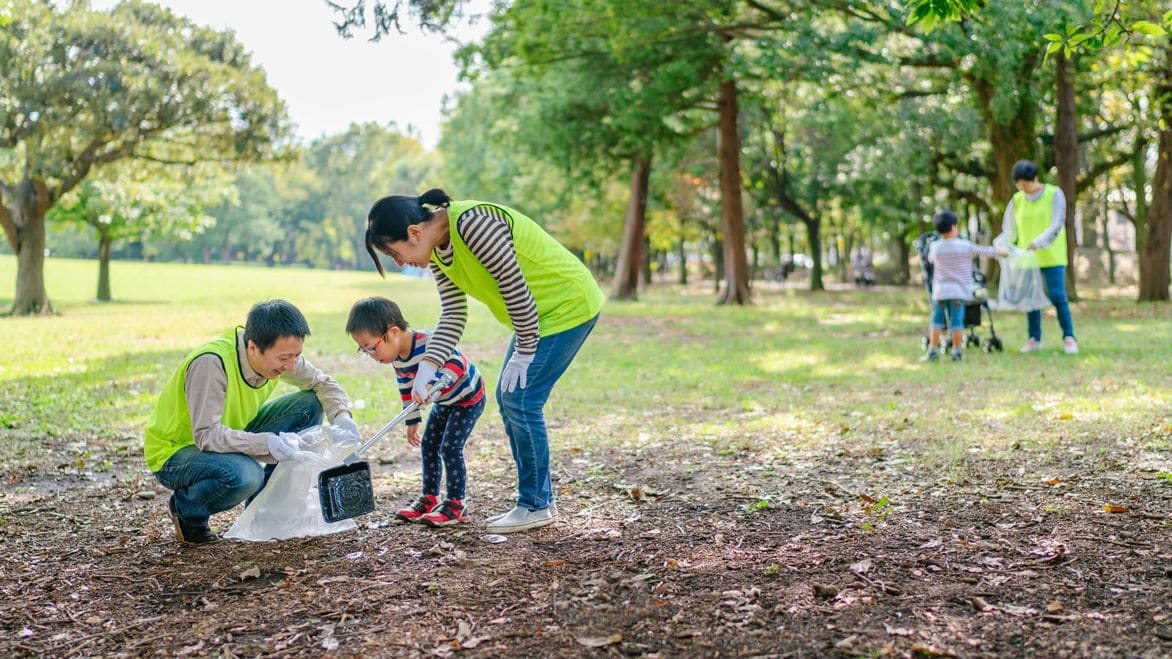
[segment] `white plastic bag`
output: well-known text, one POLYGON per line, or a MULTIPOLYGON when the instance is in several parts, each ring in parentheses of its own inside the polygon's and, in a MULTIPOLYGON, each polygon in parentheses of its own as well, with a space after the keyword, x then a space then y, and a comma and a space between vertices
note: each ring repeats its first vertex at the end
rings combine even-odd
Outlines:
POLYGON ((1000 311, 1009 311, 1028 312, 1043 309, 1051 304, 1044 287, 1044 283, 1035 252, 1008 246, 1010 253, 1008 257, 998 257, 1001 271, 995 308, 1000 311))
POLYGON ((328 524, 323 520, 317 485, 319 472, 338 465, 358 444, 337 439, 339 432, 334 426, 319 425, 300 432, 303 449, 292 458, 278 463, 268 483, 242 513, 226 534, 227 538, 256 541, 331 534, 356 528, 356 523, 350 519, 328 524))

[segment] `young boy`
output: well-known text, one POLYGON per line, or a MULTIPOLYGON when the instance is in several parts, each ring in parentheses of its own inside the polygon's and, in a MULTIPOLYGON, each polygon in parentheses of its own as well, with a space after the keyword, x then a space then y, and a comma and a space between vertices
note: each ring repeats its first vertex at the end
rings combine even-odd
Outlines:
POLYGON ((965 303, 972 300, 973 257, 979 255, 990 257, 999 254, 996 248, 989 246, 978 246, 963 238, 958 237, 957 217, 952 211, 945 209, 937 212, 933 219, 935 229, 942 238, 929 246, 928 260, 934 264, 932 283, 932 306, 929 351, 920 361, 938 361, 943 330, 946 322, 951 332, 952 349, 951 355, 952 361, 962 361, 961 347, 963 336, 965 303))
MULTIPOLYGON (((485 387, 477 368, 454 347, 440 371, 447 371, 454 379, 453 384, 443 390, 432 400, 434 404, 421 439, 419 434, 420 412, 416 412, 406 419, 406 439, 411 446, 422 448, 422 495, 410 505, 397 511, 396 516, 403 521, 420 522, 433 527, 446 526, 469 521, 464 503, 466 475, 463 453, 464 445, 485 406, 485 387), (438 500, 441 471, 441 460, 446 477, 446 498, 441 504, 438 500)), ((431 335, 421 331, 411 331, 398 306, 388 299, 373 296, 354 303, 345 329, 358 346, 358 350, 383 364, 389 364, 394 368, 404 408, 410 404, 416 375, 431 335)))

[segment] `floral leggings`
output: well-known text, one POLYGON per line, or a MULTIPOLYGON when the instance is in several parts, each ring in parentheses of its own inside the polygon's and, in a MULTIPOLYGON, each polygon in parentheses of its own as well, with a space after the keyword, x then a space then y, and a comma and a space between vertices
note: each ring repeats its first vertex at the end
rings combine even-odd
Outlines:
POLYGON ((485 407, 487 397, 482 397, 480 401, 471 406, 445 405, 434 405, 428 417, 421 441, 422 475, 422 494, 438 496, 442 470, 446 472, 447 499, 461 500, 465 499, 466 473, 463 451, 466 441, 485 407))

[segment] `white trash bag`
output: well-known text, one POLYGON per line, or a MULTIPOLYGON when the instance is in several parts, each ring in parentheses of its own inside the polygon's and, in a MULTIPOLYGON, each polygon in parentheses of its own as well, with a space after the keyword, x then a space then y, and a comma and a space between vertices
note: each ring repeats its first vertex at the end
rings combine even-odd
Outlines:
POLYGON ((357 447, 356 443, 337 439, 339 432, 333 426, 318 425, 298 433, 302 439, 302 449, 292 458, 279 462, 266 485, 227 532, 224 537, 252 541, 259 541, 331 534, 357 528, 352 518, 329 524, 323 520, 317 485, 319 472, 342 463, 343 458, 357 447))
POLYGON ((1022 250, 1013 246, 1005 246, 1011 253, 1006 257, 997 257, 1001 267, 1001 274, 998 287, 998 296, 994 308, 999 311, 1009 311, 1028 312, 1042 309, 1052 305, 1046 294, 1043 277, 1040 271, 1036 253, 1032 251, 1022 250))

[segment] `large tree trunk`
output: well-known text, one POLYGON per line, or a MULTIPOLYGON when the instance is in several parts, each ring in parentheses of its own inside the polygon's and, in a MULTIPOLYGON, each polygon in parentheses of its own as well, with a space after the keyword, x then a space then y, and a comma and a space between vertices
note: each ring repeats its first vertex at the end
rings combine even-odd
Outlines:
POLYGON ((1075 249, 1077 245, 1076 221, 1078 192, 1077 187, 1079 144, 1077 134, 1077 109, 1075 99, 1075 69, 1073 60, 1065 56, 1064 50, 1059 48, 1056 59, 1056 79, 1057 111, 1055 137, 1055 160, 1058 172, 1058 184, 1066 197, 1065 220, 1067 261, 1066 278, 1066 292, 1070 301, 1077 301, 1075 249))
POLYGON ((107 302, 111 300, 110 274, 109 270, 111 251, 111 245, 112 241, 108 233, 99 233, 99 248, 98 252, 99 268, 99 272, 97 288, 97 301, 107 302))
MULTIPOLYGON (((1169 300, 1169 287, 1170 273, 1169 254, 1172 237, 1172 48, 1165 48, 1163 68, 1159 70, 1153 98, 1159 99, 1160 115, 1162 125, 1159 133, 1157 165, 1152 182, 1152 200, 1147 215, 1147 228, 1143 249, 1137 249, 1140 269, 1139 301, 1169 300)), ((1142 194, 1142 189, 1137 192, 1137 198, 1142 194)))
POLYGON ((687 256, 686 243, 684 239, 680 238, 677 244, 677 248, 679 263, 678 283, 681 285, 687 285, 688 281, 687 262, 687 256))
POLYGON ((737 95, 734 79, 722 81, 719 91, 719 122, 718 157, 720 165, 720 179, 724 253, 725 288, 717 304, 746 304, 751 302, 747 259, 745 251, 745 231, 744 227, 740 161, 740 141, 738 131, 738 118, 737 95))
POLYGON ((803 220, 806 230, 808 247, 812 261, 810 276, 810 291, 826 290, 823 281, 822 247, 820 231, 820 220, 816 217, 810 217, 803 220))
POLYGON ((634 160, 630 186, 630 195, 618 261, 610 297, 615 300, 633 300, 637 298, 637 292, 645 230, 645 214, 651 165, 649 158, 639 157, 634 160))
POLYGON ((15 315, 27 315, 41 313, 52 313, 53 309, 47 297, 44 275, 45 247, 45 215, 51 204, 48 191, 42 183, 25 179, 6 195, 4 215, 5 232, 11 246, 17 257, 17 274, 14 301, 10 312, 15 315))

